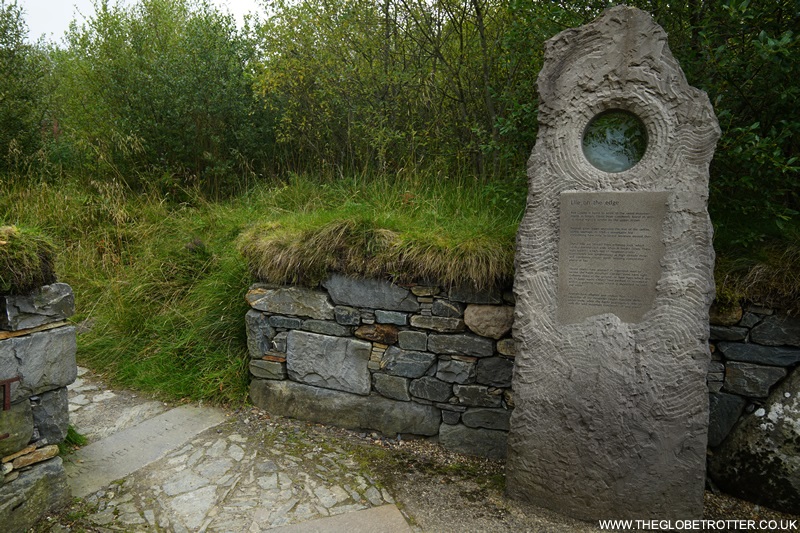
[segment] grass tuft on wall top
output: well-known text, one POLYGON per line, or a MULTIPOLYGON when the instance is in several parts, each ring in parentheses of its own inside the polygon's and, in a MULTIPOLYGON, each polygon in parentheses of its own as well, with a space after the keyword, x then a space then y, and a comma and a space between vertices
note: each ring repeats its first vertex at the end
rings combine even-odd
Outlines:
POLYGON ((0 295, 19 294, 25 294, 39 287, 55 282, 56 278, 54 269, 55 249, 51 241, 43 235, 35 230, 11 226, 0 226, 0 295))

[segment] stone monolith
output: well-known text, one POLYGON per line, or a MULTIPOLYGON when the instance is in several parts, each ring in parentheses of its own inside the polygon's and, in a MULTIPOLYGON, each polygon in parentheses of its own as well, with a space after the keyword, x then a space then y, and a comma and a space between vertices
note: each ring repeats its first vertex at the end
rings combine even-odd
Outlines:
POLYGON ((705 379, 708 362, 708 310, 714 295, 712 229, 707 212, 708 168, 720 130, 706 94, 690 86, 668 47, 666 33, 643 11, 622 6, 608 10, 587 26, 564 31, 545 44, 545 63, 537 81, 540 100, 538 138, 529 162, 529 192, 527 210, 518 233, 515 288, 516 308, 514 331, 518 349, 513 380, 516 407, 512 415, 507 465, 507 489, 509 494, 584 520, 615 518, 650 519, 690 519, 702 517, 708 416, 708 394, 705 379))

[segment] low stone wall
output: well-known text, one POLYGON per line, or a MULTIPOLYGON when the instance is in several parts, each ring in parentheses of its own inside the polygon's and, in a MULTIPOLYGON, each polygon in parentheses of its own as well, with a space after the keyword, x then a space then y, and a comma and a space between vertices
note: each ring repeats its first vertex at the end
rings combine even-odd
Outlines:
POLYGON ((513 398, 511 387, 515 343, 510 337, 513 318, 513 298, 509 292, 485 292, 420 285, 403 287, 387 282, 332 275, 319 290, 255 284, 246 295, 252 309, 246 315, 251 378, 250 394, 254 404, 272 413, 354 429, 376 430, 386 435, 406 434, 436 437, 448 449, 495 458, 504 458, 513 398))
POLYGON ((71 288, 64 283, 54 283, 22 296, 0 296, 0 394, 3 404, 0 413, 0 455, 2 467, 0 478, 0 523, 7 532, 26 531, 46 513, 67 504, 70 497, 64 469, 58 453, 58 445, 66 437, 68 426, 68 402, 66 386, 74 381, 77 373, 75 328, 65 321, 74 311, 74 300, 71 288))

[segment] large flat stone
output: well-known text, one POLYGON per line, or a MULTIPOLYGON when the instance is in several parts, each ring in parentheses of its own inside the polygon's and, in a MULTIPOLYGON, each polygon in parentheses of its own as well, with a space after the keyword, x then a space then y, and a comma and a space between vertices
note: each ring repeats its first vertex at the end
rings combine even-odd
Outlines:
POLYGON ((298 287, 272 287, 255 284, 246 295, 247 301, 253 309, 279 315, 292 315, 324 320, 334 320, 334 307, 324 292, 298 287))
POLYGON ((750 343, 721 342, 716 345, 726 359, 735 361, 775 366, 788 367, 800 362, 800 348, 764 346, 750 343))
POLYGON ((341 337, 336 337, 298 331, 290 331, 287 340, 287 369, 290 379, 311 385, 365 395, 369 393, 371 384, 368 364, 372 347, 371 343, 359 340, 341 337))
POLYGON ((342 305, 363 308, 396 311, 415 312, 419 310, 420 306, 416 298, 410 291, 384 280, 350 278, 339 274, 333 274, 324 284, 334 302, 338 305, 342 305))
POLYGON ((724 381, 724 389, 728 392, 754 398, 766 398, 769 394, 770 389, 774 385, 787 374, 786 369, 777 367, 765 366, 747 363, 733 362, 727 362, 724 381))
POLYGON ((437 354, 460 355, 479 357, 488 357, 494 354, 494 347, 493 342, 489 339, 472 334, 430 334, 428 338, 428 350, 437 354))
POLYGON ((222 411, 214 408, 184 406, 173 409, 132 427, 120 431, 107 438, 90 444, 78 450, 66 458, 65 467, 73 496, 84 497, 118 479, 122 478, 159 459, 188 441, 201 432, 222 423, 226 417, 222 411))
POLYGON ((376 395, 362 396, 339 391, 314 387, 290 381, 252 380, 250 386, 250 397, 255 405, 273 414, 315 422, 330 424, 350 429, 373 429, 387 435, 405 434, 434 435, 438 432, 441 417, 439 408, 411 402, 393 400, 376 395))
POLYGON ((276 533, 352 533, 361 532, 402 533, 411 533, 412 530, 397 507, 393 505, 384 505, 382 506, 285 526, 274 528, 269 531, 276 533))
POLYGON ((40 445, 58 444, 66 438, 69 425, 69 411, 68 392, 66 386, 52 391, 49 391, 31 399, 34 423, 39 433, 40 445))
POLYGON ((751 340, 756 343, 771 346, 777 346, 786 345, 800 347, 800 318, 786 315, 775 315, 767 317, 759 324, 752 329, 751 334, 751 340))
POLYGON ((275 329, 271 326, 269 315, 253 309, 249 309, 245 316, 245 320, 248 352, 252 358, 260 358, 270 350, 272 346, 272 340, 276 333, 275 329))
POLYGON ((418 351, 400 349, 394 346, 390 346, 383 355, 381 362, 381 368, 386 372, 392 375, 409 378, 418 378, 426 374, 436 360, 436 356, 430 353, 418 351))
POLYGON ((737 422, 742 414, 747 401, 746 399, 738 395, 719 392, 710 394, 709 398, 710 414, 708 436, 708 447, 713 448, 718 446, 723 442, 737 422))
POLYGON ((459 424, 452 425, 443 423, 440 428, 439 441, 446 449, 469 455, 498 459, 505 459, 508 433, 504 431, 472 428, 459 424))
POLYGON ((32 466, 28 469, 21 471, 19 477, 10 483, 0 486, 0 523, 4 532, 15 533, 21 533, 27 531, 49 513, 58 511, 70 502, 70 491, 67 485, 67 479, 61 458, 56 457, 47 461, 32 466))
POLYGON ((1 410, 2 406, 0 404, 0 435, 9 435, 5 438, 0 440, 0 458, 8 456, 17 452, 25 447, 30 441, 33 433, 34 425, 31 404, 26 398, 21 401, 11 405, 8 411, 1 410))
POLYGON ((74 297, 71 287, 64 283, 56 283, 44 286, 27 295, 0 296, 0 330, 7 330, 14 331, 32 328, 43 325, 64 320, 74 314, 74 297))
POLYGON ((46 331, 0 341, 0 376, 21 376, 21 381, 11 385, 11 401, 15 402, 28 397, 66 386, 72 383, 77 376, 76 352, 77 348, 75 328, 71 325, 46 331))

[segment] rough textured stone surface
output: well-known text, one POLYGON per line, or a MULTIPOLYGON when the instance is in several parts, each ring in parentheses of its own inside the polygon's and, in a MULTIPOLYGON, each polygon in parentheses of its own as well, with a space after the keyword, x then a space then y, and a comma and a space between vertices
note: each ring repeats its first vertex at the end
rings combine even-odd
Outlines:
POLYGON ((40 445, 58 444, 66 438, 69 424, 69 409, 68 392, 66 386, 55 390, 46 392, 36 397, 31 398, 31 404, 34 423, 39 433, 39 441, 40 445))
POLYGON ((371 344, 363 341, 296 331, 290 331, 287 340, 287 370, 291 379, 312 385, 365 395, 369 393, 371 385, 370 374, 367 368, 371 350, 371 344))
POLYGON ((48 445, 43 447, 36 449, 31 452, 16 458, 13 460, 12 465, 15 470, 18 470, 23 468, 52 458, 58 455, 58 445, 48 445))
POLYGON ((375 315, 376 321, 380 324, 391 324, 401 326, 408 325, 409 316, 407 313, 403 313, 392 311, 375 310, 375 315))
POLYGON ((747 401, 740 396, 726 393, 715 393, 709 395, 710 414, 708 436, 708 446, 714 448, 720 445, 728 435, 742 414, 747 401))
POLYGON ((317 333, 323 335, 338 336, 342 337, 351 335, 351 328, 346 326, 341 325, 335 322, 312 319, 310 320, 305 320, 300 329, 314 333, 317 333))
POLYGON ((303 321, 301 319, 294 317, 289 317, 277 315, 273 315, 269 317, 269 323, 272 327, 278 328, 297 329, 301 327, 303 321))
POLYGON ((246 293, 246 300, 253 309, 264 311, 274 314, 285 314, 325 320, 334 320, 334 307, 324 292, 298 287, 280 287, 274 288, 257 284, 246 293))
POLYGON ((475 333, 482 336, 497 339, 501 338, 511 331, 514 317, 514 308, 510 306, 500 306, 471 304, 467 306, 464 315, 464 321, 468 328, 475 333))
POLYGON ((441 359, 438 364, 436 378, 444 382, 464 384, 475 382, 476 374, 476 365, 474 361, 455 359, 441 359))
POLYGON ((262 356, 271 349, 272 339, 275 334, 275 330, 270 324, 270 318, 264 313, 251 309, 246 313, 245 318, 247 340, 248 352, 252 358, 258 358, 262 356))
POLYGON ((381 362, 381 368, 386 372, 393 375, 410 378, 418 378, 423 376, 431 367, 435 361, 435 355, 424 352, 404 350, 391 345, 385 352, 381 362))
POLYGON ((493 355, 493 343, 491 340, 471 334, 430 334, 428 340, 428 350, 438 354, 458 355, 462 355, 478 357, 487 357, 493 355))
POLYGON ((747 328, 751 328, 758 324, 764 317, 751 312, 745 312, 742 317, 738 324, 739 326, 747 328))
POLYGON ((399 347, 405 350, 414 350, 423 351, 427 350, 427 334, 423 332, 411 331, 400 331, 398 334, 398 343, 399 347))
POLYGON ((60 458, 56 457, 48 461, 33 466, 29 469, 21 472, 19 476, 14 482, 0 487, 0 521, 3 531, 14 532, 23 532, 28 530, 49 512, 54 512, 67 505, 70 500, 70 494, 67 485, 67 478, 60 458))
POLYGON ((725 326, 716 326, 712 325, 710 328, 710 340, 731 341, 741 341, 745 339, 749 330, 745 327, 725 326))
POLYGON ((359 338, 383 344, 395 344, 398 340, 398 331, 397 327, 389 324, 374 324, 372 325, 365 325, 357 328, 354 334, 359 338))
POLYGON ((482 359, 478 362, 477 367, 476 381, 480 384, 498 387, 510 387, 512 383, 512 377, 514 364, 513 361, 500 357, 492 357, 482 359))
POLYGON ((250 360, 249 370, 251 375, 257 378, 279 380, 286 379, 288 374, 285 362, 258 360, 250 360))
POLYGON ((721 307, 715 304, 710 307, 709 314, 709 319, 711 324, 717 326, 732 326, 737 324, 742 319, 743 313, 742 307, 738 304, 730 306, 721 307))
POLYGON ((14 404, 11 404, 11 408, 7 411, 0 410, 0 435, 5 434, 9 435, 7 438, 0 440, 0 458, 8 456, 24 448, 30 441, 33 433, 34 425, 31 404, 26 398, 14 404))
POLYGON ((364 308, 415 312, 419 310, 419 304, 414 296, 407 290, 384 280, 360 279, 354 279, 334 273, 323 285, 327 288, 332 298, 337 304, 364 308))
POLYGON ((460 424, 452 425, 443 423, 439 432, 439 442, 446 448, 461 453, 496 459, 502 459, 506 458, 507 432, 503 431, 470 428, 460 424))
POLYGON ((760 344, 772 346, 777 346, 786 345, 800 347, 800 318, 783 315, 774 315, 766 318, 751 330, 751 341, 760 344))
POLYGON ((360 396, 338 391, 322 389, 288 381, 253 380, 250 385, 250 396, 255 405, 273 414, 322 423, 327 423, 350 429, 374 429, 386 435, 407 434, 434 435, 438 432, 442 414, 438 408, 417 403, 392 400, 375 395, 360 396))
POLYGON ((476 408, 469 408, 461 415, 461 419, 464 425, 474 428, 482 428, 508 431, 510 428, 510 421, 511 411, 504 409, 476 408))
POLYGON ((476 304, 498 304, 502 303, 502 294, 499 289, 478 290, 470 286, 452 287, 447 295, 451 301, 476 304))
POLYGON ((460 318, 464 316, 465 305, 462 303, 438 298, 434 300, 432 307, 432 314, 436 316, 456 318, 460 318))
POLYGON ((403 401, 410 401, 411 397, 409 393, 409 380, 406 378, 377 373, 373 375, 373 381, 375 390, 382 395, 388 398, 403 401))
POLYGON ((736 427, 730 436, 711 457, 709 471, 712 478, 724 491, 768 507, 796 514, 800 508, 800 455, 797 450, 800 439, 800 372, 796 371, 784 383, 775 390, 763 408, 757 410, 736 427))
POLYGON ((22 376, 22 381, 11 386, 11 398, 12 402, 71 384, 77 376, 75 327, 66 326, 47 331, 0 341, 0 376, 22 376))
POLYGON ((719 342, 717 347, 727 359, 735 361, 754 363, 775 366, 792 366, 800 361, 800 348, 764 346, 750 343, 737 343, 719 342))
POLYGON ((497 342, 496 347, 498 353, 502 355, 513 357, 516 355, 516 347, 514 339, 502 339, 497 342))
POLYGON ((584 27, 564 31, 545 44, 545 61, 538 78, 539 127, 536 145, 529 161, 529 192, 527 210, 518 232, 515 281, 516 315, 514 328, 518 351, 514 378, 515 410, 512 414, 506 487, 509 494, 578 518, 594 520, 604 517, 678 519, 702 517, 708 410, 706 383, 708 312, 714 292, 711 226, 706 208, 709 163, 720 131, 706 94, 689 86, 667 45, 667 34, 640 10, 619 6, 605 11, 602 17, 584 27), (653 307, 637 323, 627 323, 611 313, 590 316, 570 325, 557 322, 561 194, 567 191, 590 193, 667 192, 666 211, 660 242, 664 251, 658 263, 661 273, 653 288, 653 307), (593 167, 582 154, 582 136, 589 121, 601 112, 616 107, 636 114, 648 128, 648 146, 644 157, 630 170, 610 174, 593 167))
POLYGON ((457 384, 453 387, 454 393, 457 397, 460 404, 479 407, 501 407, 501 396, 490 393, 488 387, 480 385, 461 385, 457 384))
POLYGON ((357 309, 347 306, 336 306, 334 309, 335 318, 337 323, 344 325, 353 325, 358 326, 361 322, 361 312, 357 309))
POLYGON ((39 288, 28 295, 0 296, 0 330, 9 330, 13 331, 31 328, 66 319, 74 314, 74 297, 71 287, 64 283, 56 283, 39 288))
POLYGON ((431 330, 443 333, 452 332, 460 332, 466 329, 463 319, 457 318, 417 315, 413 315, 410 320, 411 326, 418 328, 431 330))
POLYGON ((444 382, 435 378, 426 376, 418 379, 412 380, 409 387, 410 392, 413 396, 435 402, 446 402, 452 395, 452 384, 444 382))
POLYGON ((783 368, 736 362, 729 362, 726 366, 724 385, 724 389, 728 392, 755 398, 766 398, 769 394, 770 388, 781 379, 786 376, 787 371, 783 368))
POLYGON ((453 425, 460 423, 461 413, 453 411, 442 410, 442 422, 446 424, 453 425))

